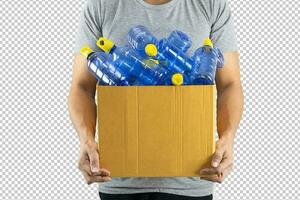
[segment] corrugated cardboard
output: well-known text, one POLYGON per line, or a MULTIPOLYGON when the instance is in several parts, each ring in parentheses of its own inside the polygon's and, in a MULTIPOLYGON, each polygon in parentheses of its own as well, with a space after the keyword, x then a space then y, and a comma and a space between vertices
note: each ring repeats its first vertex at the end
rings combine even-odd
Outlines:
POLYGON ((99 146, 100 166, 109 170, 112 177, 188 177, 199 176, 200 169, 210 166, 211 157, 215 149, 214 130, 215 132, 215 86, 131 86, 127 87, 105 86, 97 86, 99 146))

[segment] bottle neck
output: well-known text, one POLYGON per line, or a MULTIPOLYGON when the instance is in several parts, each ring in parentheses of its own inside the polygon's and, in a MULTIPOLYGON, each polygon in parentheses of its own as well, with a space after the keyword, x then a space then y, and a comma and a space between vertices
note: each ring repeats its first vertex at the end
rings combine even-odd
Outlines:
POLYGON ((204 51, 208 53, 209 52, 211 52, 212 48, 209 46, 203 46, 204 51))
POLYGON ((118 46, 114 45, 109 52, 109 54, 113 54, 117 47, 118 46))
POLYGON ((95 56, 96 52, 90 52, 92 53, 88 54, 87 59, 88 60, 90 60, 95 56))

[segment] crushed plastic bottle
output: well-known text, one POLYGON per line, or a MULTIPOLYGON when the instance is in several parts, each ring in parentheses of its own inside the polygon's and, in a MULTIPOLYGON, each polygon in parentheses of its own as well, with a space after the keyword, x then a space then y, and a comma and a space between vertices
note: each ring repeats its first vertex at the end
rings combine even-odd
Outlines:
POLYGON ((88 68, 94 77, 98 80, 98 84, 102 85, 119 86, 129 86, 129 82, 127 81, 125 76, 123 76, 122 72, 117 69, 112 63, 112 56, 103 52, 93 52, 93 50, 86 46, 86 47, 81 48, 80 53, 87 58, 88 62, 88 68))
POLYGON ((203 43, 203 46, 196 50, 192 58, 194 62, 194 67, 191 73, 192 78, 192 84, 195 85, 211 85, 215 84, 215 78, 216 70, 217 68, 221 68, 224 64, 224 59, 223 55, 219 49, 218 48, 214 48, 212 41, 209 39, 205 39, 203 43))
POLYGON ((113 56, 114 64, 124 72, 129 79, 132 80, 136 79, 135 83, 142 85, 165 85, 169 78, 168 71, 163 68, 159 66, 152 70, 153 66, 147 66, 147 63, 142 62, 142 58, 128 45, 122 46, 123 47, 118 47, 111 41, 102 37, 97 41, 97 46, 101 49, 107 53, 111 54, 113 56))

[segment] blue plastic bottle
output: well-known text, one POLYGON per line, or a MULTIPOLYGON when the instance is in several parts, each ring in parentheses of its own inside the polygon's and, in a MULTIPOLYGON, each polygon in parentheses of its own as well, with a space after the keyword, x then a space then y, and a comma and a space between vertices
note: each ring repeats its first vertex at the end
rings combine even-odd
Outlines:
POLYGON ((114 63, 116 66, 118 68, 126 74, 126 77, 130 77, 131 80, 136 79, 136 83, 143 85, 165 85, 168 78, 168 71, 161 67, 155 67, 155 71, 152 66, 147 66, 147 64, 143 62, 141 57, 128 45, 122 46, 123 47, 118 47, 111 41, 101 37, 97 42, 97 46, 101 49, 107 53, 111 54, 113 57, 114 63))
POLYGON ((184 53, 186 53, 189 48, 191 47, 192 43, 191 39, 184 33, 182 31, 176 30, 174 31, 172 31, 168 38, 167 37, 168 42, 178 48, 178 49, 184 53))
POLYGON ((224 58, 222 54, 218 48, 214 48, 212 43, 210 39, 205 39, 202 47, 196 50, 192 58, 194 62, 194 67, 191 74, 192 78, 192 84, 195 85, 211 85, 215 84, 215 79, 216 69, 222 67, 224 63, 224 58))
POLYGON ((167 67, 168 71, 175 73, 187 74, 188 73, 192 70, 193 66, 193 60, 187 56, 175 46, 170 43, 167 39, 164 38, 159 41, 158 46, 158 54, 157 58, 160 64, 161 64, 167 67))
MULTIPOLYGON (((128 43, 130 44, 132 48, 136 50, 141 57, 144 58, 148 56, 153 57, 157 56, 157 49, 158 41, 145 26, 139 25, 130 29, 128 33, 128 43)), ((173 45, 174 47, 178 48, 178 51, 182 51, 184 53, 191 47, 192 43, 191 39, 184 33, 182 31, 176 30, 171 32, 167 39, 169 43, 173 45)))
POLYGON ((156 46, 158 42, 158 41, 145 26, 139 25, 130 29, 128 33, 128 42, 134 50, 136 50, 139 55, 143 58, 145 58, 149 56, 152 57, 157 55, 157 51, 156 46))
POLYGON ((103 52, 93 52, 93 50, 88 47, 83 47, 80 52, 87 58, 88 62, 88 68, 89 70, 98 81, 98 84, 102 85, 121 86, 129 86, 129 82, 127 81, 125 75, 124 77, 123 72, 118 70, 112 63, 112 56, 103 52))

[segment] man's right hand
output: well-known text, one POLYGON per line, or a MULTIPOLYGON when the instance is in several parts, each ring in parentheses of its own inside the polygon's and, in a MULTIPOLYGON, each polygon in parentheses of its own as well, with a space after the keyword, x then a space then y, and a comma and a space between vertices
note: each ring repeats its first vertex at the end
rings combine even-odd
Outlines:
POLYGON ((95 182, 104 182, 109 181, 111 180, 110 173, 109 171, 105 169, 101 169, 99 165, 99 156, 98 152, 97 143, 94 141, 89 141, 87 142, 83 142, 80 146, 80 157, 78 163, 78 167, 82 173, 87 183, 87 184, 91 184, 95 182))

